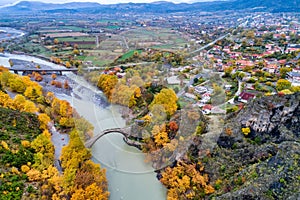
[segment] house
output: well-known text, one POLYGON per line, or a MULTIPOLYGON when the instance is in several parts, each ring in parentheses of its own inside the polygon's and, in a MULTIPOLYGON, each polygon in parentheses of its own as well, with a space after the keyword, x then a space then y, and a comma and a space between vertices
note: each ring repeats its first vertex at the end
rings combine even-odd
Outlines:
POLYGON ((251 84, 247 83, 245 85, 245 89, 248 90, 254 90, 255 89, 253 85, 255 84, 251 84))
POLYGON ((276 64, 266 64, 268 65, 264 68, 262 69, 270 73, 275 73, 277 71, 278 67, 276 64))
POLYGON ((209 96, 212 94, 205 92, 207 93, 202 94, 201 98, 202 96, 202 98, 200 102, 202 103, 206 103, 210 101, 211 97, 209 96))
POLYGON ((300 86, 300 73, 296 71, 292 70, 294 71, 289 72, 286 74, 287 78, 287 80, 289 80, 292 84, 292 86, 300 86))
POLYGON ((208 93, 204 93, 202 96, 202 98, 210 98, 211 94, 207 92, 208 93))
POLYGON ((197 99, 197 97, 193 94, 189 93, 185 93, 185 96, 190 99, 197 99))
POLYGON ((255 98, 255 94, 244 91, 239 95, 238 100, 239 101, 245 103, 247 103, 250 99, 254 99, 255 98))
POLYGON ((179 80, 177 76, 172 76, 167 78, 167 83, 170 85, 179 85, 181 81, 180 82, 180 78, 179 80))
POLYGON ((207 88, 201 86, 197 86, 194 88, 196 93, 201 94, 206 93, 208 91, 207 88))
POLYGON ((232 87, 232 85, 228 84, 227 84, 224 86, 225 90, 230 90, 232 87))
POLYGON ((203 106, 202 110, 203 114, 210 114, 213 107, 212 105, 208 104, 207 104, 203 106))

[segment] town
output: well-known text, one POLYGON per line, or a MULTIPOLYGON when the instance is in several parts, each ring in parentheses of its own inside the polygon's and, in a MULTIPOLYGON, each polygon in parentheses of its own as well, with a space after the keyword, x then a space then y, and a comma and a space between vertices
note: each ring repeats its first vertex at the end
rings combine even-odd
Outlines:
POLYGON ((298 15, 289 13, 226 13, 191 13, 184 15, 179 13, 156 15, 147 14, 143 15, 136 14, 130 15, 121 13, 113 17, 108 14, 96 15, 66 15, 62 21, 60 14, 49 17, 45 16, 39 21, 28 16, 26 20, 12 17, 8 20, 1 20, 0 26, 12 26, 28 33, 25 37, 9 40, 1 40, 2 51, 31 54, 48 59, 55 63, 64 65, 68 68, 79 68, 79 71, 88 71, 87 77, 90 81, 95 74, 104 73, 117 74, 121 79, 125 74, 125 69, 140 65, 152 65, 159 71, 152 81, 157 81, 175 90, 182 104, 191 103, 202 108, 205 114, 216 114, 233 112, 239 109, 252 98, 281 93, 287 94, 299 91, 300 81, 299 66, 300 48, 299 41, 300 25, 298 21, 298 15), (173 61, 169 53, 179 55, 180 62, 173 61), (219 81, 214 83, 211 78, 213 74, 222 77, 219 81))
POLYGON ((0 176, 0 199, 125 199, 129 200, 200 199, 299 199, 300 173, 299 123, 300 119, 300 17, 297 8, 263 2, 262 6, 253 0, 251 8, 246 0, 175 4, 170 2, 134 3, 104 5, 86 2, 59 4, 25 1, 0 9, 0 176))

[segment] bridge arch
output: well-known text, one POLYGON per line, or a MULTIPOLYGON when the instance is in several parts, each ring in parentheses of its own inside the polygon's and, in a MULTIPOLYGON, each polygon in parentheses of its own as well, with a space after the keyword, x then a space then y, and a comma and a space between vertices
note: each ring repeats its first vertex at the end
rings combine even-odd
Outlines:
POLYGON ((95 136, 91 138, 85 142, 85 147, 87 148, 91 148, 95 142, 101 138, 102 137, 111 133, 119 133, 125 137, 126 139, 131 135, 124 130, 126 129, 117 128, 113 128, 111 129, 107 129, 101 132, 95 136))

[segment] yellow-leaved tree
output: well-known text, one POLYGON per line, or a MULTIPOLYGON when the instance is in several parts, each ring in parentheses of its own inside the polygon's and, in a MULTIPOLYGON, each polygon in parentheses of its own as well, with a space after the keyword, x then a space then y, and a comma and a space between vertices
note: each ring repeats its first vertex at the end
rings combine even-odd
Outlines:
POLYGON ((156 94, 154 98, 154 99, 150 105, 150 109, 155 105, 162 105, 164 108, 168 116, 171 116, 176 112, 177 108, 177 99, 178 99, 173 89, 167 89, 165 88, 161 90, 160 93, 156 94))
POLYGON ((97 86, 103 91, 106 96, 110 99, 112 92, 111 94, 113 87, 114 89, 118 81, 118 78, 114 75, 101 74, 99 78, 97 86))
POLYGON ((95 183, 94 183, 90 185, 85 189, 79 188, 81 189, 76 190, 74 194, 72 195, 71 200, 88 200, 86 199, 95 200, 107 200, 108 198, 108 192, 104 192, 101 187, 100 187, 95 183))
MULTIPOLYGON (((214 188, 207 182, 209 182, 207 174, 203 174, 204 167, 200 166, 200 170, 197 170, 195 164, 187 164, 183 162, 178 162, 176 166, 172 168, 168 166, 162 173, 162 177, 160 180, 168 189, 169 187, 168 194, 168 199, 172 200, 179 199, 202 199, 203 195, 210 194, 214 192, 214 188)), ((198 165, 201 165, 199 162, 198 165)))
POLYGON ((32 140, 31 146, 34 150, 35 148, 36 153, 34 156, 35 163, 34 166, 37 169, 42 170, 46 169, 51 165, 53 164, 54 156, 54 146, 51 141, 51 139, 44 134, 41 134, 35 138, 33 142, 32 140))

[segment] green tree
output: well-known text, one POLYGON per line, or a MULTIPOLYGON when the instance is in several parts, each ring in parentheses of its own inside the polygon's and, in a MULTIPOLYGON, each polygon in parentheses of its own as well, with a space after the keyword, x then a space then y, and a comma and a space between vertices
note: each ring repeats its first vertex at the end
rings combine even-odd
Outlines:
POLYGON ((292 71, 292 69, 287 67, 281 67, 280 70, 280 77, 282 78, 286 78, 286 74, 291 71, 292 71))

